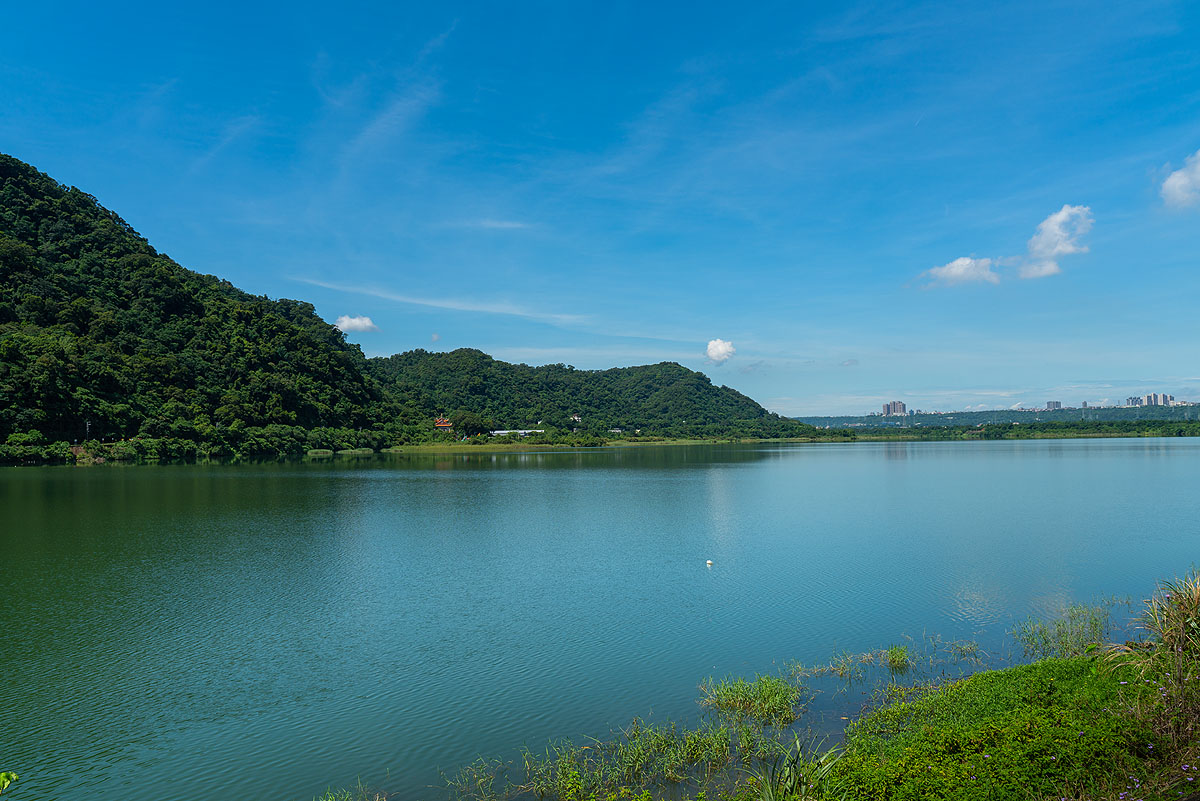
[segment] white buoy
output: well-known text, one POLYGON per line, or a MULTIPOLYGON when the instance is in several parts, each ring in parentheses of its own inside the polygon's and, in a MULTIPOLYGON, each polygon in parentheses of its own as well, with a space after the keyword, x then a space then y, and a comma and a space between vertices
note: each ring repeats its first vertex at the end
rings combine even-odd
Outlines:
POLYGON ((706 561, 706 565, 709 567, 711 567, 713 566, 713 562, 711 559, 706 561))

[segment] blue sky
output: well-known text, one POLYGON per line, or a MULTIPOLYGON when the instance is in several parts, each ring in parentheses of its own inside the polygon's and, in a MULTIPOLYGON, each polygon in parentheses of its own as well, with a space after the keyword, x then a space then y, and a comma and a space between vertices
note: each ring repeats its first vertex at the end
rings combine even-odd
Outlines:
POLYGON ((297 4, 26 4, 8 11, 0 36, 0 149, 98 197, 183 266, 219 275, 254 293, 308 299, 327 320, 368 317, 376 330, 348 330, 368 355, 473 346, 507 360, 598 368, 673 359, 786 414, 863 413, 896 398, 922 410, 1097 402, 1159 390, 1200 401, 1200 46, 1200 3, 750 4, 297 4))

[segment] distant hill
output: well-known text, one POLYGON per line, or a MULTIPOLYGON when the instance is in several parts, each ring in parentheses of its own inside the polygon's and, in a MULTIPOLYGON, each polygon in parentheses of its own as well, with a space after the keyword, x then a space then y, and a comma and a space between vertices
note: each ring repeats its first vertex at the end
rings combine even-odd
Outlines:
POLYGON ((67 442, 128 439, 133 445, 109 456, 250 455, 303 453, 310 448, 378 447, 433 439, 432 416, 452 412, 469 433, 488 427, 528 427, 542 420, 547 428, 606 433, 608 428, 642 428, 647 435, 800 436, 812 428, 774 415, 733 389, 713 386, 706 376, 672 363, 599 371, 506 364, 472 349, 437 354, 419 350, 370 361, 308 303, 251 295, 218 278, 189 271, 153 248, 121 218, 78 189, 66 186, 13 157, 0 154, 0 451, 0 461, 68 460, 67 442))
POLYGON ((813 430, 771 413, 750 398, 730 388, 713 385, 707 376, 672 362, 604 370, 580 370, 561 364, 536 367, 499 361, 476 349, 463 349, 441 353, 419 350, 368 360, 368 370, 402 406, 440 412, 468 411, 483 418, 483 422, 502 428, 530 428, 538 425, 601 432, 614 428, 675 436, 702 436, 738 433, 744 436, 803 436, 813 430))

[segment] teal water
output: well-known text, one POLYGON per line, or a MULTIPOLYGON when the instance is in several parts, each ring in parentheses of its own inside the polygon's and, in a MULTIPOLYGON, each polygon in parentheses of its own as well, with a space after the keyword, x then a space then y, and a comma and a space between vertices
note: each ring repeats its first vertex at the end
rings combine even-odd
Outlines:
POLYGON ((437 798, 438 770, 567 735, 602 734, 636 716, 695 717, 696 685, 704 676, 772 670, 787 660, 818 661, 841 649, 867 650, 926 633, 976 638, 998 650, 1015 620, 1102 595, 1146 596, 1157 579, 1178 575, 1200 559, 1200 440, 1113 440, 634 448, 558 453, 393 457, 300 464, 0 469, 0 770, 16 770, 20 799, 311 798, 327 787, 363 781, 411 797, 437 798))

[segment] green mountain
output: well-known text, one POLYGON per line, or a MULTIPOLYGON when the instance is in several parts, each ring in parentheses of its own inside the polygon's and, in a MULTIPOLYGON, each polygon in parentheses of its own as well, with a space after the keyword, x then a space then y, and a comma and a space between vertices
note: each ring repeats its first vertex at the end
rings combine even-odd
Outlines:
MULTIPOLYGON (((334 327, 319 318, 310 303, 251 295, 216 277, 189 271, 154 249, 122 219, 82 191, 61 184, 19 160, 0 153, 0 447, 16 447, 24 459, 49 443, 129 439, 135 456, 294 454, 309 448, 379 447, 434 438, 432 416, 451 412, 468 432, 488 427, 529 427, 541 419, 552 428, 593 432, 623 427, 661 435, 797 435, 813 429, 770 413, 733 389, 713 386, 707 377, 672 363, 601 371, 583 371, 561 365, 536 368, 499 362, 474 349, 435 354, 420 350, 370 361, 334 327)), ((64 444, 53 455, 66 459, 64 444)))
POLYGON ((707 376, 670 362, 644 366, 598 370, 580 370, 561 364, 536 367, 499 361, 476 349, 463 349, 442 353, 419 350, 368 360, 368 370, 405 407, 448 412, 468 412, 481 418, 479 426, 510 428, 552 427, 604 433, 613 428, 673 436, 718 436, 736 433, 746 436, 801 436, 812 429, 770 413, 753 400, 731 388, 713 385, 707 376))
POLYGON ((357 346, 347 343, 342 333, 319 318, 311 304, 250 295, 217 278, 189 271, 155 250, 125 222, 79 189, 66 187, 16 159, 0 154, 0 436, 36 430, 52 441, 141 435, 212 439, 218 427, 284 425, 307 428, 375 426, 383 422, 385 395, 364 369, 365 359, 357 346))

